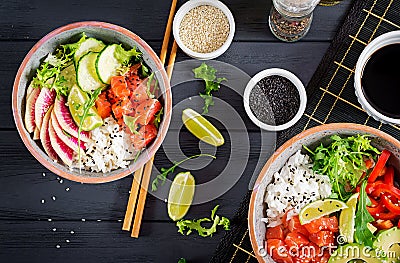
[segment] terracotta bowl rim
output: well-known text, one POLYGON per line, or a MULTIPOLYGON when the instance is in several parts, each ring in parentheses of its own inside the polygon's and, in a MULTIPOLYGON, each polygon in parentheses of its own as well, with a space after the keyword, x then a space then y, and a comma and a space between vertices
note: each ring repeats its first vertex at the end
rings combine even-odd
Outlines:
POLYGON ((172 97, 169 79, 162 63, 159 58, 150 46, 136 34, 125 28, 114 24, 98 21, 81 21, 68 24, 55 29, 39 40, 30 50, 24 58, 18 70, 13 84, 12 101, 12 108, 14 120, 21 138, 24 144, 30 152, 41 164, 54 173, 62 177, 76 182, 87 183, 104 183, 114 181, 125 177, 132 173, 150 160, 155 154, 161 145, 165 137, 170 124, 172 107, 172 97), (33 146, 34 141, 27 135, 20 111, 18 108, 18 92, 21 76, 32 56, 40 47, 50 39, 61 33, 74 29, 83 28, 89 27, 100 28, 115 31, 122 34, 135 41, 140 47, 144 49, 153 61, 160 72, 165 86, 164 114, 163 123, 160 127, 159 134, 148 150, 142 153, 148 155, 127 169, 122 170, 122 171, 111 176, 96 177, 80 176, 71 172, 67 172, 60 169, 44 158, 33 146))
POLYGON ((255 206, 255 200, 260 184, 271 165, 281 154, 295 142, 317 132, 322 132, 328 130, 332 131, 345 129, 349 130, 358 131, 371 134, 379 137, 394 145, 400 149, 400 141, 399 141, 390 135, 380 130, 364 125, 352 123, 331 123, 317 126, 306 130, 291 138, 278 148, 268 160, 261 171, 256 181, 251 195, 248 213, 248 224, 250 240, 258 262, 265 262, 263 258, 256 252, 257 246, 253 223, 255 218, 253 217, 255 206))

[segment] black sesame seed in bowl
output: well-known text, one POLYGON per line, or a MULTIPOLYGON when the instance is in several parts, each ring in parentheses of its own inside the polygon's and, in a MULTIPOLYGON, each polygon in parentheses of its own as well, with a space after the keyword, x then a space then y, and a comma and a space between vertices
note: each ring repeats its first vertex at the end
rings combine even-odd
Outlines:
POLYGON ((303 84, 294 74, 286 70, 277 68, 272 68, 260 72, 251 79, 247 85, 244 94, 244 104, 246 112, 253 123, 262 129, 272 131, 279 131, 287 129, 296 123, 304 113, 307 101, 305 89, 303 84))

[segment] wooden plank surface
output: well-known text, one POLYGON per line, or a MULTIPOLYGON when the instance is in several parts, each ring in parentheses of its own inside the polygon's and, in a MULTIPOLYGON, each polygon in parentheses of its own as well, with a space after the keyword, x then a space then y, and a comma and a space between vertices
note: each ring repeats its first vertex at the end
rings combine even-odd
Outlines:
POLYGON ((218 233, 212 238, 201 238, 194 235, 186 236, 177 233, 175 224, 171 223, 151 222, 144 222, 142 226, 142 235, 139 240, 131 238, 128 232, 120 231, 121 223, 112 221, 88 221, 82 222, 60 221, 10 221, 0 220, 0 232, 4 233, 13 228, 13 236, 0 235, 0 259, 10 259, 2 262, 24 263, 29 262, 55 262, 60 263, 83 262, 138 262, 142 263, 165 262, 177 262, 179 258, 184 257, 191 263, 202 263, 207 262, 219 239, 223 237, 223 232, 218 233), (58 244, 60 248, 56 249, 58 244))
MULTIPOLYGON (((19 1, 1 1, 0 6, 0 40, 17 40, 28 39, 37 40, 55 28, 73 22, 87 20, 99 20, 117 24, 125 27, 140 35, 147 41, 162 39, 171 1, 157 1, 137 0, 133 1, 115 0, 111 2, 95 1, 82 1, 76 0, 64 1, 58 0, 52 1, 48 0, 36 1, 23 0, 19 1)), ((229 6, 237 22, 235 41, 277 41, 270 32, 267 24, 271 1, 249 0, 245 1, 239 0, 223 1, 229 6)), ((338 23, 342 18, 352 1, 343 1, 340 5, 332 8, 324 7, 317 7, 311 31, 305 39, 307 41, 329 41, 333 38, 338 23)), ((186 1, 180 0, 181 5, 186 1)))
MULTIPOLYGON (((112 1, 45 1, 12 0, 0 1, 0 200, 0 262, 176 262, 182 256, 190 262, 207 262, 224 232, 221 231, 211 238, 202 238, 194 235, 187 237, 178 234, 175 224, 169 221, 165 202, 149 194, 146 204, 141 236, 138 240, 131 239, 128 232, 120 231, 127 201, 132 178, 128 177, 119 181, 100 185, 84 185, 59 178, 47 170, 31 156, 23 144, 16 130, 11 112, 11 92, 15 74, 23 58, 36 41, 55 28, 72 22, 84 20, 98 20, 110 22, 126 27, 139 35, 151 45, 155 51, 159 52, 171 1, 160 0, 112 1)), ((236 18, 236 34, 232 46, 219 60, 236 66, 251 76, 264 68, 281 67, 293 71, 306 85, 310 79, 352 1, 344 1, 339 5, 331 8, 317 7, 311 31, 303 41, 291 45, 277 41, 268 29, 267 20, 271 1, 249 0, 225 1, 236 18)), ((261 137, 259 129, 250 122, 244 112, 241 95, 224 86, 215 96, 228 102, 243 120, 246 130, 242 126, 226 127, 233 120, 231 114, 225 114, 224 123, 213 120, 229 142, 217 151, 217 160, 203 170, 193 171, 198 182, 205 182, 218 174, 229 159, 231 138, 247 136, 251 145, 249 160, 242 176, 231 190, 211 202, 194 206, 189 211, 188 218, 207 217, 215 204, 220 204, 219 214, 232 217, 247 189, 261 150, 261 137)), ((199 81, 176 86, 173 90, 173 101, 176 106, 169 135, 173 134, 179 138, 180 145, 172 139, 166 142, 156 156, 155 164, 158 169, 168 166, 181 151, 189 155, 197 152, 210 150, 181 127, 180 112, 184 100, 199 93, 204 85, 199 81)), ((240 154, 246 154, 249 149, 244 143, 233 148, 240 154)), ((180 51, 176 60, 180 62, 189 58, 180 51)), ((216 107, 210 111, 217 116, 225 113, 216 107)), ((193 99, 191 107, 201 108, 201 102, 193 99)), ((241 159, 238 166, 246 165, 241 159)))

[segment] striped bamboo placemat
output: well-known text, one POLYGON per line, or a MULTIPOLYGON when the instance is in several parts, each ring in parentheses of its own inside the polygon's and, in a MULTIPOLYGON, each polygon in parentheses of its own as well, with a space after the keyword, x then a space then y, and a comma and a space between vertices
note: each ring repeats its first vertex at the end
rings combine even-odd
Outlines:
MULTIPOLYGON (((384 124, 370 117, 361 107, 356 98, 353 85, 354 80, 353 76, 357 60, 362 51, 368 43, 378 36, 389 31, 400 30, 400 0, 356 0, 343 24, 339 30, 307 88, 309 102, 305 113, 299 122, 292 128, 280 134, 278 138, 278 145, 304 130, 324 123, 347 122, 364 124, 382 130, 400 140, 400 126, 384 124)), ((223 238, 210 262, 238 263, 251 262, 257 262, 249 240, 247 224, 247 212, 251 191, 245 197, 236 215, 232 221, 233 229, 223 238)))

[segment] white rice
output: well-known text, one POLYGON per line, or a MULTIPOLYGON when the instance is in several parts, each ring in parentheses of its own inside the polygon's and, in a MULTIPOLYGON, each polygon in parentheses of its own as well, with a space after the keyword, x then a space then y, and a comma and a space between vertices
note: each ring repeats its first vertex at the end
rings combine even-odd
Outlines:
POLYGON ((113 117, 109 117, 103 120, 105 121, 103 125, 91 131, 91 142, 85 143, 86 151, 81 151, 82 159, 81 164, 83 169, 92 171, 93 172, 101 172, 105 173, 120 168, 126 168, 136 156, 137 152, 133 147, 129 134, 120 129, 118 124, 113 117))
POLYGON ((312 165, 309 156, 303 154, 299 151, 292 155, 280 171, 275 173, 273 182, 266 189, 265 201, 268 207, 266 211, 268 217, 262 219, 270 228, 281 224, 282 217, 288 210, 288 219, 299 213, 302 208, 313 201, 329 197, 332 191, 332 187, 328 176, 315 174, 312 170, 312 165))

